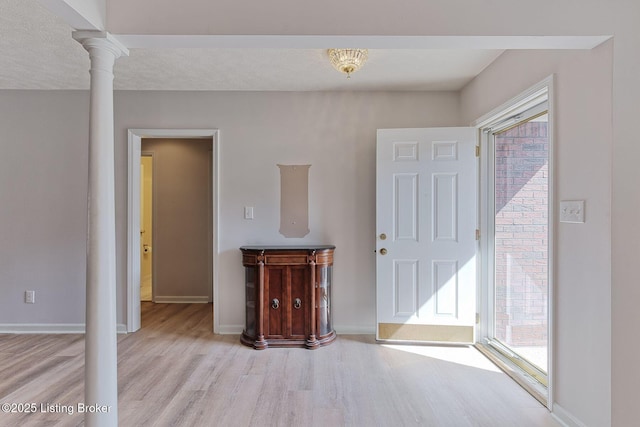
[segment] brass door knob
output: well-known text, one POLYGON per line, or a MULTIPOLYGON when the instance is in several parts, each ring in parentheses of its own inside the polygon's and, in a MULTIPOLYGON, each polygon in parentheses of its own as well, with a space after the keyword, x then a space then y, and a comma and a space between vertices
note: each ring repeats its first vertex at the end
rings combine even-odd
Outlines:
POLYGON ((383 234, 380 234, 379 238, 382 240, 386 240, 387 237, 385 233, 381 233, 383 234))
POLYGON ((382 255, 386 255, 388 251, 387 250, 386 248, 382 248, 381 250, 380 248, 380 254, 382 255))

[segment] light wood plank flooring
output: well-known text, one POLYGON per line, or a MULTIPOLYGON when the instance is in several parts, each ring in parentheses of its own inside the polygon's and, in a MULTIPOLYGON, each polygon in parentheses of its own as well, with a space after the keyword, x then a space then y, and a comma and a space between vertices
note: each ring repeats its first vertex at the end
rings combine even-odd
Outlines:
MULTIPOLYGON (((548 411, 474 349, 464 347, 389 346, 376 344, 373 335, 340 335, 332 345, 312 351, 303 349, 272 349, 257 351, 241 345, 237 335, 215 335, 210 332, 212 323, 211 305, 205 304, 163 304, 143 303, 142 330, 118 337, 119 426, 446 426, 478 426, 497 427, 557 426, 548 411)), ((84 341, 82 335, 0 335, 0 402, 75 405, 83 400, 83 357, 84 341)), ((83 415, 60 413, 8 414, 0 412, 0 426, 83 426, 83 415)))

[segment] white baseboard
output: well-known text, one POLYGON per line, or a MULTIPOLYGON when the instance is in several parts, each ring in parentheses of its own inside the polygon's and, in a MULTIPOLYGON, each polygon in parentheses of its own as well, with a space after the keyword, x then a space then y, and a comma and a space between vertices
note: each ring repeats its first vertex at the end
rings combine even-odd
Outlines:
MULTIPOLYGON (((13 334, 85 334, 85 323, 80 324, 0 324, 0 333, 13 334)), ((125 324, 117 324, 117 334, 125 334, 128 332, 125 324)))
POLYGON ((208 296, 154 296, 154 303, 209 303, 210 301, 208 296))
POLYGON ((554 403, 553 406, 552 417, 562 425, 566 427, 586 427, 586 424, 583 423, 572 414, 566 410, 556 403, 554 403))
POLYGON ((237 335, 241 334, 244 329, 244 325, 220 325, 219 328, 218 333, 224 335, 237 335))
POLYGON ((349 335, 376 335, 376 329, 375 325, 373 326, 351 325, 334 325, 334 329, 338 335, 342 334, 349 335))

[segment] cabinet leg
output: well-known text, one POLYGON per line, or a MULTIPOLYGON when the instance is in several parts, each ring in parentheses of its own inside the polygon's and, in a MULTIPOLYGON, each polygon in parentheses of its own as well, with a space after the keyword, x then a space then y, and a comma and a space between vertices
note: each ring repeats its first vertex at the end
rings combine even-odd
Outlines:
POLYGON ((305 344, 306 348, 311 349, 315 349, 319 348, 319 343, 315 336, 316 335, 310 335, 305 344))
POLYGON ((264 336, 263 335, 259 335, 254 343, 253 347, 257 350, 262 350, 267 348, 268 346, 268 344, 264 338, 264 336))

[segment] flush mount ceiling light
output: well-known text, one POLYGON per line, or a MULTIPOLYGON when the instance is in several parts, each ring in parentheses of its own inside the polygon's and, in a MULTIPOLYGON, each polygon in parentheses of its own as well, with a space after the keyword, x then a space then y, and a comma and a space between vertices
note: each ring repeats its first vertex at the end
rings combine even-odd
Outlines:
POLYGON ((329 49, 328 54, 332 65, 339 71, 347 74, 347 78, 350 78, 350 74, 360 69, 364 64, 368 58, 368 49, 329 49))

